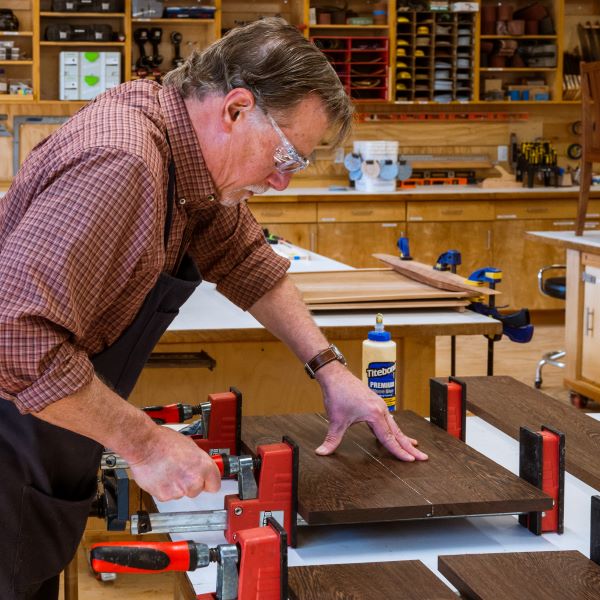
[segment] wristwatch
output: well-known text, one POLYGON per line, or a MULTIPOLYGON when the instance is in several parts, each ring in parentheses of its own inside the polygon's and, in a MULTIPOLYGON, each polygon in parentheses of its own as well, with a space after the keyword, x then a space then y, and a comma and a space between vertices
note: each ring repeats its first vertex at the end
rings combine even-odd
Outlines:
POLYGON ((332 344, 327 348, 316 355, 304 365, 305 370, 311 379, 315 379, 315 373, 325 365, 335 360, 340 361, 344 366, 348 366, 345 358, 336 345, 332 344))

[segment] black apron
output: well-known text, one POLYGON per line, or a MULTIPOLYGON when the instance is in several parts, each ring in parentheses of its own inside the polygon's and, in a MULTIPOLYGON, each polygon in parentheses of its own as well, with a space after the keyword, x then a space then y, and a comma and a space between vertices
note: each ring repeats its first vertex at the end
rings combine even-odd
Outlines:
MULTIPOLYGON (((96 495, 97 475, 103 447, 91 439, 45 422, 31 415, 21 415, 12 402, 0 398, 0 600, 57 600, 59 574, 74 556, 83 533, 92 501, 96 495)), ((201 282, 201 276, 192 259, 185 253, 174 276, 165 272, 161 273, 153 289, 149 292, 133 322, 111 346, 91 358, 96 374, 125 399, 129 396, 153 348, 185 302, 201 282)), ((166 248, 170 229, 175 198, 175 168, 172 160, 170 164, 164 239, 166 248)))

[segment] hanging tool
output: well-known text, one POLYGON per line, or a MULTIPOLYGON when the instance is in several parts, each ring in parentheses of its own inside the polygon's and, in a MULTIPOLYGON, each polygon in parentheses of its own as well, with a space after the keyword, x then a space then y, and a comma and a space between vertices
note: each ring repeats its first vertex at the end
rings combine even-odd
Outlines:
MULTIPOLYGON (((201 449, 210 454, 239 454, 241 443, 241 429, 242 393, 232 386, 228 392, 209 394, 207 401, 197 406, 178 404, 163 406, 150 406, 142 409, 156 421, 160 423, 178 423, 188 419, 195 414, 201 414, 201 418, 179 431, 182 435, 188 435, 201 449)), ((127 468, 127 464, 118 454, 106 449, 102 456, 101 469, 127 468)))
POLYGON ((172 62, 174 68, 177 68, 183 64, 184 60, 181 56, 181 44, 183 37, 181 33, 177 31, 172 31, 170 38, 171 42, 174 48, 174 56, 172 62))
POLYGON ((240 530, 235 544, 222 544, 212 548, 205 544, 191 541, 171 542, 113 542, 93 544, 90 551, 90 565, 95 573, 159 573, 167 571, 191 571, 207 566, 212 562, 217 562, 217 581, 216 592, 198 595, 198 600, 288 600, 287 569, 287 535, 273 517, 267 517, 265 527, 240 530))
POLYGON ((140 56, 136 62, 136 69, 151 68, 153 67, 152 61, 152 57, 147 55, 146 52, 145 46, 149 39, 149 30, 146 28, 137 28, 134 32, 134 41, 138 47, 140 56))
MULTIPOLYGON (((461 253, 457 250, 451 249, 441 254, 438 258, 434 267, 435 270, 442 271, 450 271, 455 274, 457 273, 457 268, 462 262, 461 253)), ((456 372, 456 336, 452 335, 451 338, 451 366, 450 370, 451 376, 455 376, 456 372)))

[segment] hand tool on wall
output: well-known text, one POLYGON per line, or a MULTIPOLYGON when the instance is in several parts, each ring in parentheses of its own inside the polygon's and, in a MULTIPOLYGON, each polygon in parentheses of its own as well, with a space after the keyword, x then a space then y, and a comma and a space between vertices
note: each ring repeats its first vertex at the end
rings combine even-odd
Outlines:
POLYGON ((163 56, 159 52, 159 46, 161 42, 163 33, 162 28, 156 27, 150 28, 149 36, 149 40, 152 47, 152 51, 151 62, 153 67, 158 67, 163 61, 163 56))
POLYGON ((174 69, 182 65, 184 60, 181 56, 181 45, 183 38, 182 34, 177 31, 173 31, 170 36, 171 42, 174 48, 174 56, 172 62, 174 69))
MULTIPOLYGON (((450 271, 455 274, 457 273, 457 268, 462 262, 461 255, 458 250, 451 249, 441 254, 438 258, 434 267, 435 270, 442 271, 450 271)), ((456 336, 452 335, 451 338, 451 362, 450 373, 453 377, 456 373, 456 336)))
POLYGON ((151 57, 146 54, 146 44, 149 40, 149 30, 146 28, 137 28, 134 32, 134 42, 137 44, 140 56, 136 62, 136 69, 148 68, 152 68, 152 64, 151 57))
POLYGON ((217 562, 217 588, 215 593, 198 595, 198 600, 288 600, 287 569, 287 535, 273 517, 267 517, 265 526, 240 531, 235 544, 221 544, 214 548, 204 544, 191 541, 171 542, 115 542, 93 544, 90 551, 90 565, 95 573, 159 573, 167 571, 191 571, 207 566, 212 562, 217 562))

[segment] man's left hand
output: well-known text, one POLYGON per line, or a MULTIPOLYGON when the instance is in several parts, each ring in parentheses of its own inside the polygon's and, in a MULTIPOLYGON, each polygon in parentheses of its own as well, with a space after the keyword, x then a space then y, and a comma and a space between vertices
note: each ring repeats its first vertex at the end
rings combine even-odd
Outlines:
POLYGON ((317 454, 328 455, 334 452, 341 442, 344 434, 351 425, 358 422, 366 422, 380 442, 397 458, 404 461, 427 460, 428 456, 416 448, 417 441, 406 436, 397 425, 385 402, 337 361, 333 361, 318 371, 316 377, 322 387, 325 406, 329 420, 329 428, 324 441, 316 450, 317 454))

